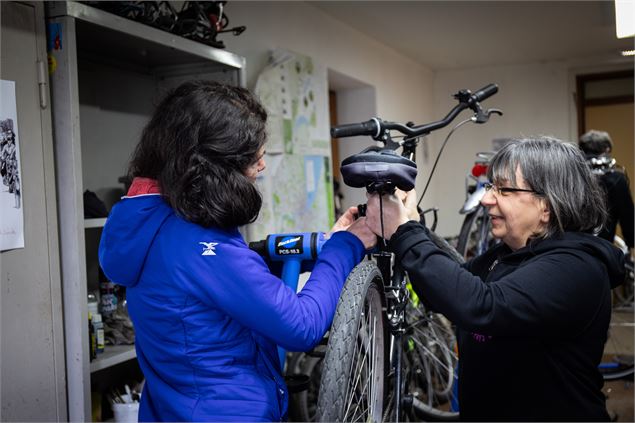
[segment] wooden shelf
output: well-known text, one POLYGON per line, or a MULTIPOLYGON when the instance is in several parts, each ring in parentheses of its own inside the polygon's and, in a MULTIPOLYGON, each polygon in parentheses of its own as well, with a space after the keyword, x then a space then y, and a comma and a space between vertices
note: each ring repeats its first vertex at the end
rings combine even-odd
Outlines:
POLYGON ((88 229, 89 228, 103 228, 107 219, 108 218, 92 218, 90 219, 85 219, 84 222, 84 228, 88 229))
POLYGON ((77 37, 77 47, 80 52, 89 51, 99 51, 101 56, 109 56, 144 69, 152 70, 158 67, 179 65, 185 63, 205 63, 215 66, 219 69, 236 70, 245 68, 245 59, 226 50, 216 48, 128 19, 82 3, 70 1, 51 2, 48 8, 48 17, 53 18, 67 16, 75 18, 76 26, 82 37, 77 37))
POLYGON ((106 345, 103 353, 98 355, 97 358, 90 363, 90 371, 91 373, 108 368, 117 364, 136 358, 136 351, 134 345, 106 345))

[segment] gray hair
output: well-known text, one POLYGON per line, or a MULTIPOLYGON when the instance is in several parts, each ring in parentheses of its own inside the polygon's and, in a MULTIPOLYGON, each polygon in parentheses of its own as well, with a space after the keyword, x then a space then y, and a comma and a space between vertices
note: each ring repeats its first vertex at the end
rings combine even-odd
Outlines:
POLYGON ((612 152, 613 143, 609 134, 605 131, 591 130, 581 136, 578 144, 581 150, 587 155, 592 156, 596 156, 612 152))
POLYGON ((604 193, 598 184, 597 179, 591 172, 580 150, 574 145, 554 138, 542 136, 524 139, 514 139, 501 148, 492 159, 488 168, 488 178, 495 184, 504 181, 517 188, 516 169, 519 169, 529 188, 535 191, 535 195, 542 197, 547 201, 550 212, 550 219, 545 232, 536 236, 544 238, 555 236, 567 231, 595 233, 602 227, 607 215, 604 193))

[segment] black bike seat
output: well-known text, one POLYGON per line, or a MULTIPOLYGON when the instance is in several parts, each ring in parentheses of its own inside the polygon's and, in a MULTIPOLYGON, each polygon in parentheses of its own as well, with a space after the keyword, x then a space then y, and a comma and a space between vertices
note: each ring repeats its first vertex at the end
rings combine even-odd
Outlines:
POLYGON ((343 160, 340 169, 345 183, 349 186, 357 188, 364 187, 368 188, 375 184, 388 184, 398 188, 404 191, 409 191, 414 188, 417 171, 416 163, 398 154, 394 150, 386 149, 379 149, 371 147, 363 152, 353 155, 343 160))

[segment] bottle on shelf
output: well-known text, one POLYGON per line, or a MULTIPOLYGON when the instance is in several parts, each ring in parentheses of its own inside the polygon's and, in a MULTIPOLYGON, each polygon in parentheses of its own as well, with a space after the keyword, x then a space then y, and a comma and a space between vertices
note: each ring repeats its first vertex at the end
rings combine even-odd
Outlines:
POLYGON ((96 293, 90 292, 92 293, 88 293, 87 300, 88 312, 94 315, 98 313, 98 301, 96 293))
POLYGON ((92 313, 88 312, 88 319, 89 341, 89 353, 90 361, 93 361, 96 357, 96 338, 94 330, 94 327, 92 323, 92 313))
POLYGON ((95 334, 96 342, 96 354, 98 355, 104 352, 105 345, 104 326, 102 319, 101 314, 97 313, 98 314, 93 315, 92 323, 95 334))
POLYGON ((103 353, 104 349, 105 341, 104 327, 101 315, 98 310, 98 305, 97 296, 93 293, 88 293, 88 309, 90 325, 89 332, 91 339, 91 357, 95 358, 98 354, 103 353), (94 347, 92 346, 93 340, 94 337, 94 347))
POLYGON ((115 290, 116 288, 115 284, 107 279, 100 267, 99 272, 99 278, 100 300, 100 311, 103 317, 106 319, 117 311, 117 298, 115 290))

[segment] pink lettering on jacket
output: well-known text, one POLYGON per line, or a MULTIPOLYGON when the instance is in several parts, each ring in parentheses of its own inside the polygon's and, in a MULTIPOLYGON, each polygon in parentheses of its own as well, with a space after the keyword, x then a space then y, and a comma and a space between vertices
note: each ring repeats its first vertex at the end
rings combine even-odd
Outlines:
POLYGON ((480 334, 472 332, 471 334, 474 340, 480 343, 482 343, 492 339, 492 336, 480 334))

